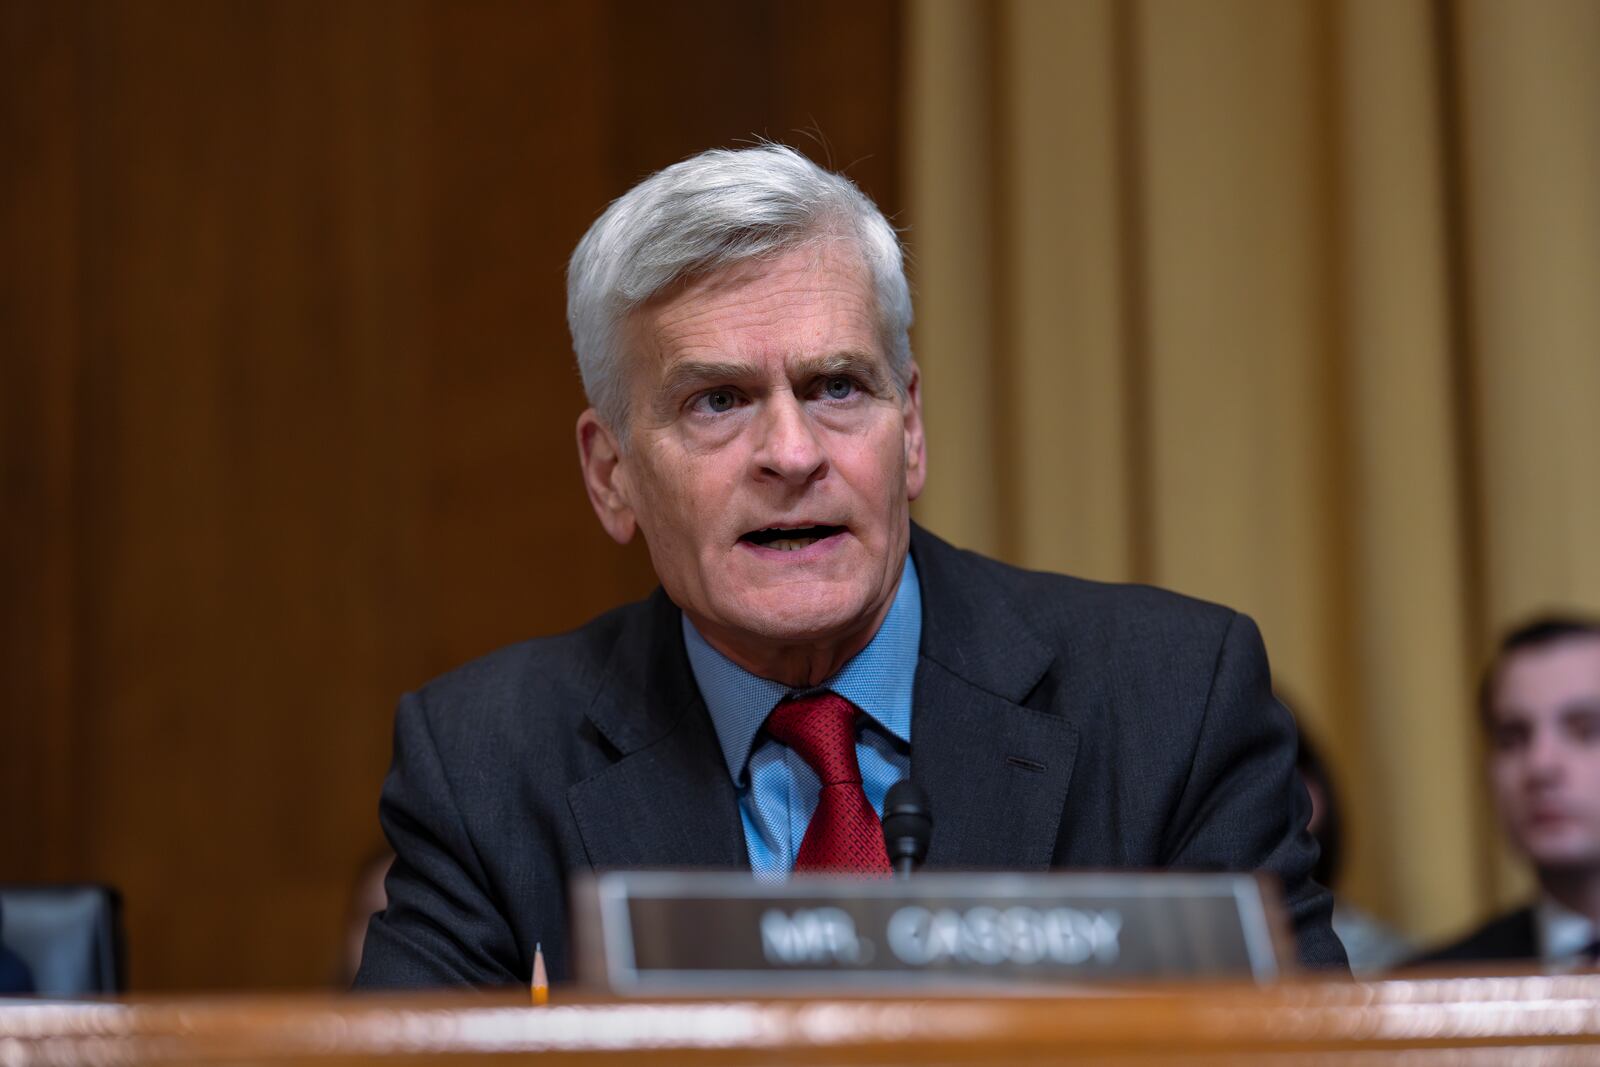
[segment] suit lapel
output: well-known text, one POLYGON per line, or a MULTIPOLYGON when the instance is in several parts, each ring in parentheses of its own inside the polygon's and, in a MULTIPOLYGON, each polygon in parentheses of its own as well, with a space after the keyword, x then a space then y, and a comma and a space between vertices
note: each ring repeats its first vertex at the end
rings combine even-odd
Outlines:
MULTIPOLYGON (((926 863, 935 868, 1044 869, 1051 863, 1078 744, 1078 730, 1068 717, 1023 706, 1056 659, 983 572, 977 574, 974 559, 913 526, 913 547, 923 591, 923 634, 914 692, 911 775, 929 794, 935 827, 926 863)), ((616 763, 569 788, 567 800, 594 868, 704 866, 747 869, 748 861, 737 797, 683 648, 678 611, 658 589, 649 608, 624 627, 587 715, 619 757, 616 763)))
POLYGON ((621 754, 616 763, 569 788, 568 802, 592 866, 597 869, 636 867, 749 867, 737 796, 684 652, 677 610, 658 589, 649 608, 619 635, 613 655, 587 714, 601 735, 621 754))
POLYGON ((972 573, 973 559, 914 527, 913 548, 922 584, 924 611, 922 653, 915 678, 911 776, 928 792, 934 824, 927 865, 936 868, 1045 869, 1051 864, 1080 734, 1068 717, 1022 705, 1056 658, 996 590, 992 575, 972 573))

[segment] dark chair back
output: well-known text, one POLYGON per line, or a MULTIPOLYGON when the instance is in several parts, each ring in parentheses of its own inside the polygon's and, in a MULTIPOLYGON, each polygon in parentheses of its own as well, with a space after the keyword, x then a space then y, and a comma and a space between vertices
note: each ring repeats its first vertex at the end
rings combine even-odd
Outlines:
POLYGON ((120 894, 108 886, 92 884, 40 885, 0 885, 0 936, 6 946, 29 966, 36 994, 50 996, 120 993, 124 987, 124 960, 120 894))

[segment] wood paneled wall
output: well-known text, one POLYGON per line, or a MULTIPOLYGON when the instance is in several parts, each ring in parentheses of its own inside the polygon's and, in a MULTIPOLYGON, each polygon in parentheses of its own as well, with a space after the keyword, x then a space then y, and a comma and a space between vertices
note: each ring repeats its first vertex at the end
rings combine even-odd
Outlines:
POLYGON ((0 1, 0 772, 0 880, 104 879, 124 889, 135 990, 304 985, 330 980, 352 876, 380 840, 374 815, 397 694, 495 645, 572 626, 653 584, 646 556, 606 541, 583 498, 570 434, 582 401, 563 321, 565 256, 600 208, 644 174, 702 148, 765 134, 831 159, 895 212, 899 6, 846 0, 647 2, 66 2, 0 1))

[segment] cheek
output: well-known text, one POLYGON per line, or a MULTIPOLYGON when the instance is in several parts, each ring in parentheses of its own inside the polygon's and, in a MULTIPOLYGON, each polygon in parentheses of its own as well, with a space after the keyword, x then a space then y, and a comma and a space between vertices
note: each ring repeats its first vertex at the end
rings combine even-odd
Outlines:
POLYGON ((904 510, 907 494, 907 475, 903 445, 900 440, 878 441, 862 445, 850 453, 849 462, 854 475, 851 480, 862 495, 883 508, 887 515, 892 516, 904 510))
POLYGON ((1600 751, 1591 751, 1576 770, 1575 779, 1580 782, 1583 790, 1587 797, 1590 808, 1600 817, 1600 751))
POLYGON ((633 471, 631 495, 640 529, 655 548, 665 547, 674 537, 678 507, 674 490, 675 483, 670 473, 654 466, 633 471))
POLYGON ((1494 759, 1489 768, 1489 780, 1490 786, 1502 803, 1513 801, 1517 795, 1520 776, 1517 763, 1508 757, 1494 759))
POLYGON ((651 539, 659 551, 669 554, 680 565, 697 554, 700 547, 716 538, 712 534, 722 526, 717 520, 728 504, 730 480, 693 463, 663 465, 652 471, 648 490, 643 495, 647 513, 641 515, 640 523, 647 539, 651 539))

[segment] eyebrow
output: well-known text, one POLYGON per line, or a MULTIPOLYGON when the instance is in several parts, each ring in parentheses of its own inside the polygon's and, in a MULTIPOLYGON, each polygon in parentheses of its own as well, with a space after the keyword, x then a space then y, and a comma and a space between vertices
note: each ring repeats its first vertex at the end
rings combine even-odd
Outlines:
POLYGON ((753 366, 745 363, 695 360, 686 360, 673 365, 666 373, 660 390, 663 394, 672 395, 692 387, 735 381, 748 377, 754 370, 753 366))
MULTIPOLYGON (((739 382, 759 373, 755 364, 731 361, 699 360, 684 360, 671 367, 665 375, 661 388, 662 395, 672 396, 693 388, 716 384, 739 382)), ((861 378, 874 389, 881 391, 887 384, 880 360, 865 353, 853 351, 844 351, 823 356, 798 360, 785 369, 802 378, 813 378, 845 373, 851 373, 861 378)))
MULTIPOLYGON (((1600 699, 1583 697, 1562 705, 1555 709, 1550 719, 1558 724, 1575 719, 1582 719, 1600 715, 1600 699)), ((1533 725, 1539 717, 1524 707, 1511 705, 1494 709, 1491 726, 1499 728, 1533 725)))
POLYGON ((862 352, 847 350, 812 360, 802 361, 801 367, 807 371, 809 377, 821 377, 850 372, 861 378, 875 389, 880 391, 888 384, 884 375, 883 360, 862 352))

